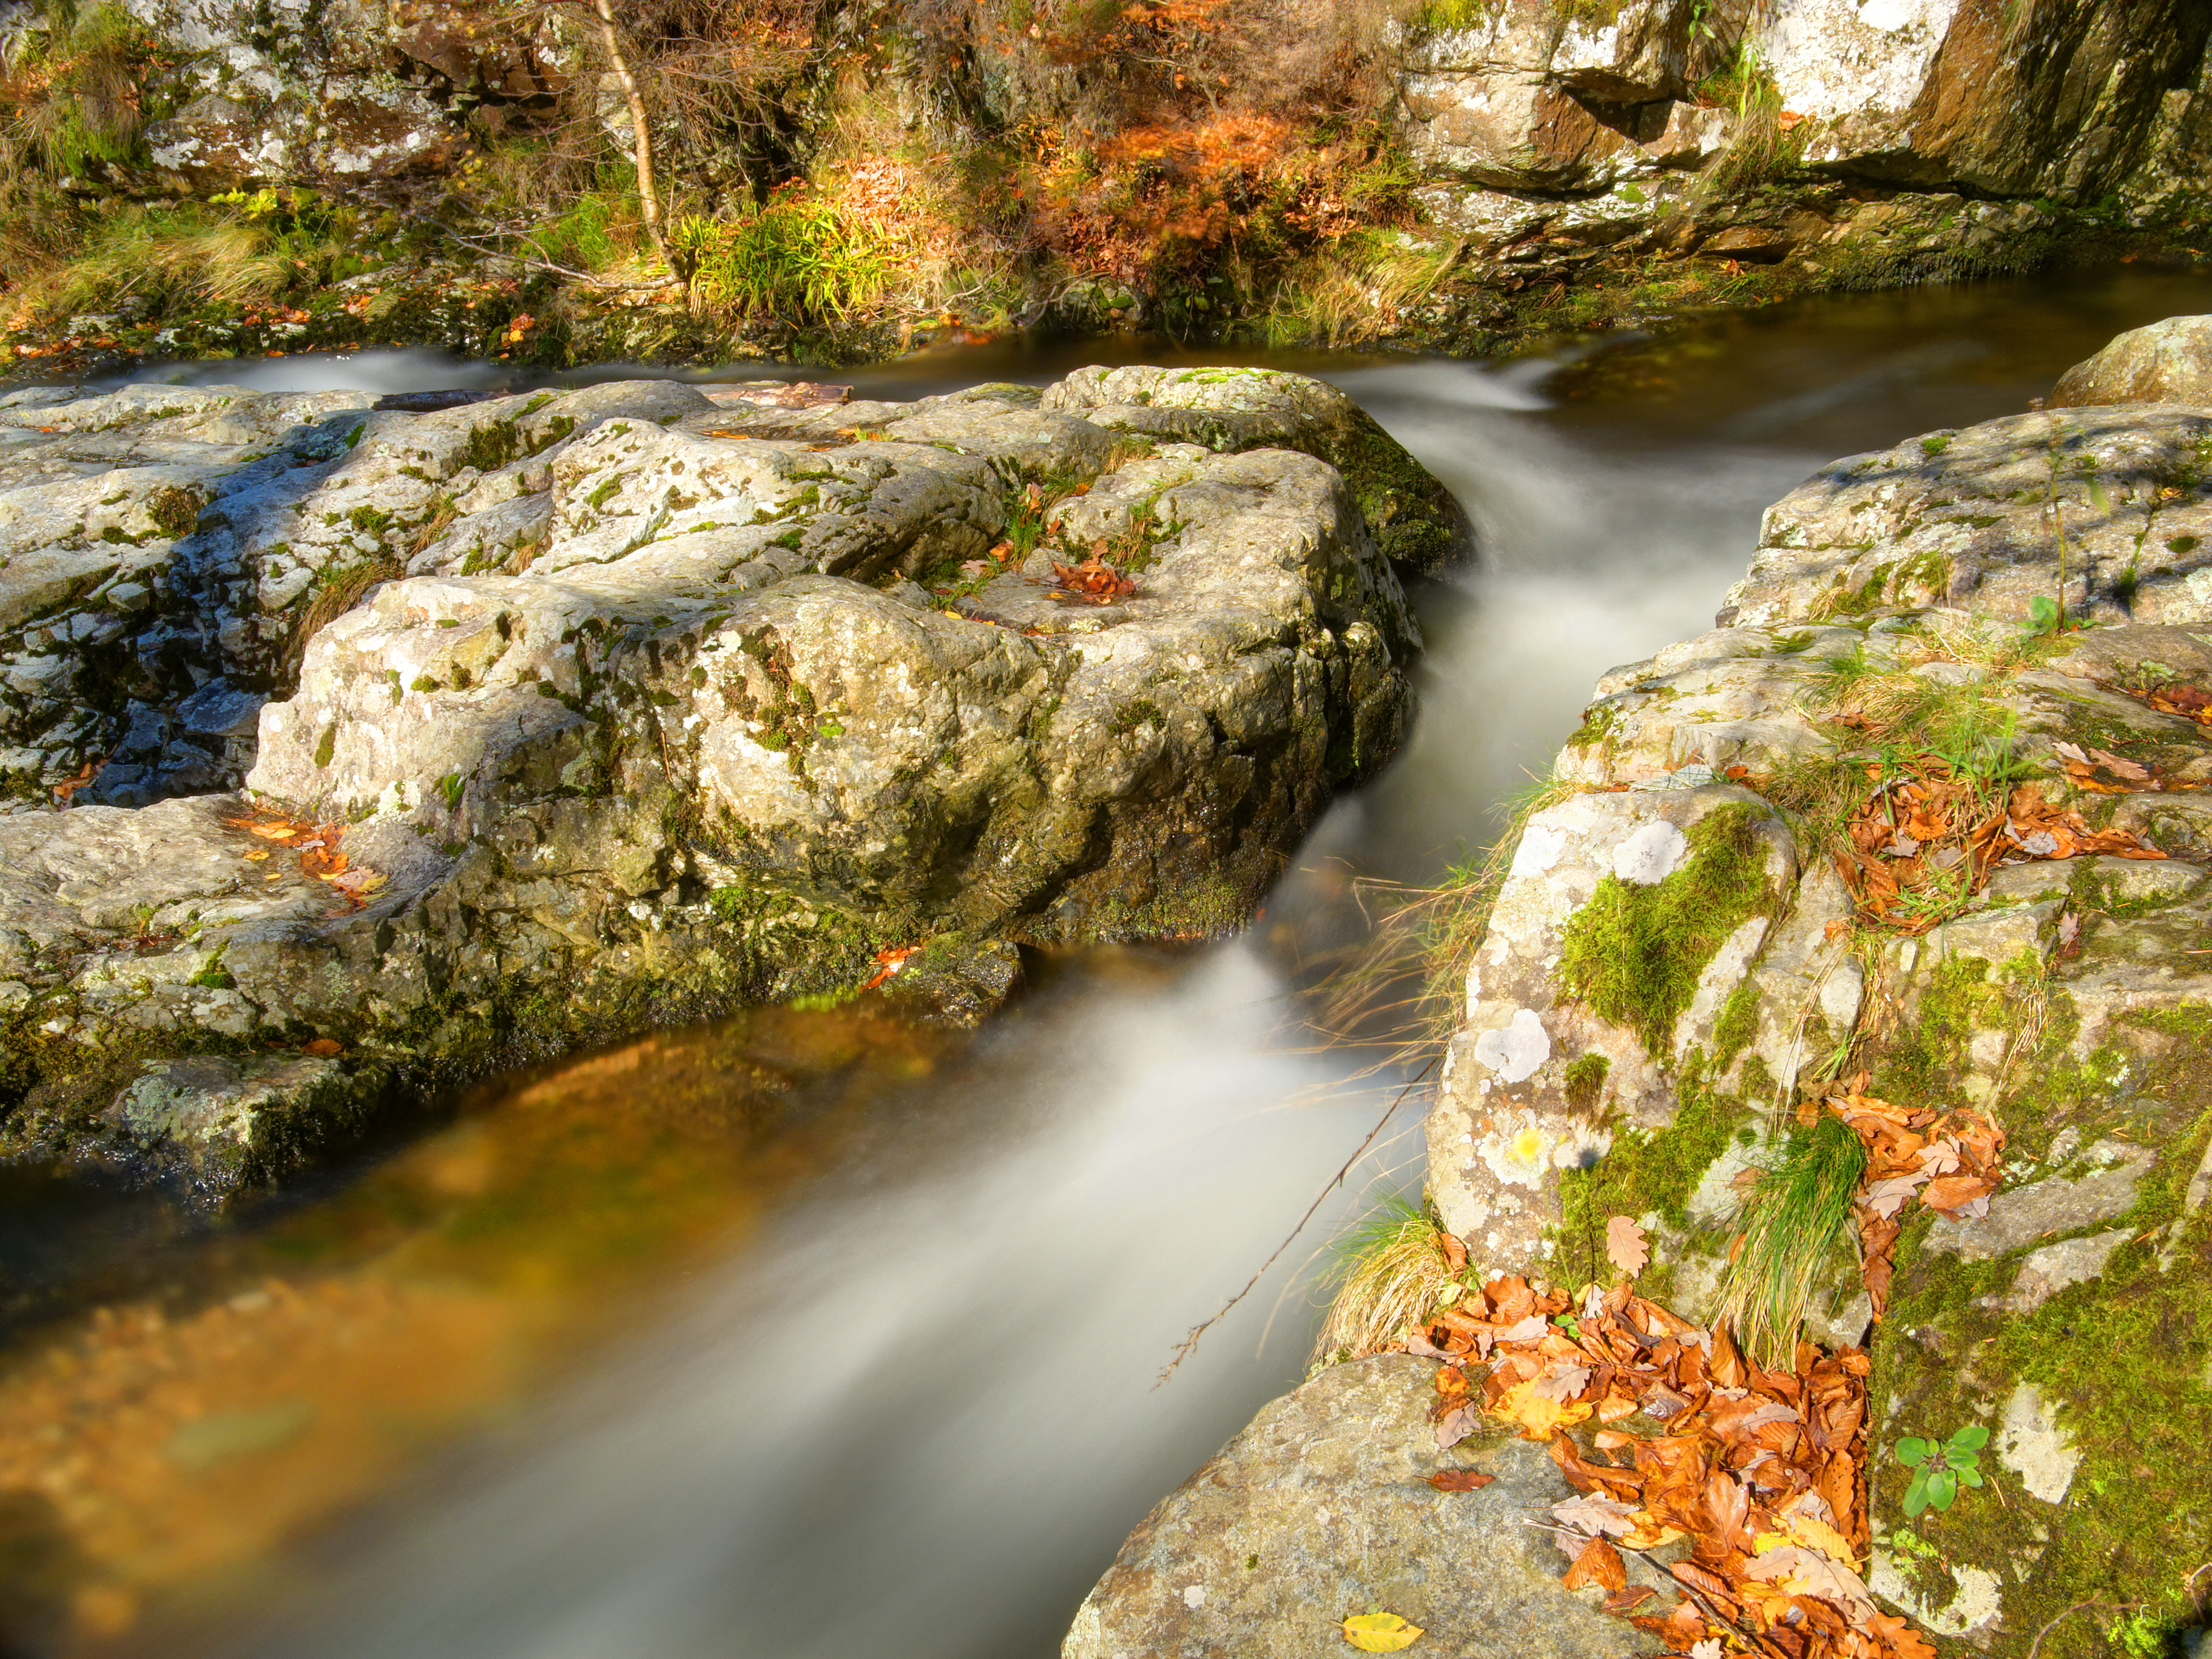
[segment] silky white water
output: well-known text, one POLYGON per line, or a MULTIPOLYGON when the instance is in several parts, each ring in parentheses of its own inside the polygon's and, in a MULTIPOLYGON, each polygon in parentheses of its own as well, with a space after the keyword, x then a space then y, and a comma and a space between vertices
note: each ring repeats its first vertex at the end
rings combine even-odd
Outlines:
MULTIPOLYGON (((1936 427, 2008 412, 2102 337, 2163 300, 2124 282, 2094 304, 2029 288, 1850 301, 1789 321, 1754 319, 1651 386, 1563 404, 1553 381, 1564 357, 1515 365, 1318 363, 1455 489, 1477 529, 1474 564, 1417 592, 1428 636, 1419 723, 1396 765, 1320 824, 1254 937, 1133 974, 1110 957, 1074 965, 1002 1018, 952 1071, 915 1086, 847 1163, 787 1201, 744 1248, 676 1286, 642 1327, 500 1433, 455 1449, 356 1520, 270 1565, 251 1591, 143 1634, 143 1650, 326 1659, 1044 1658, 1129 1527, 1301 1370, 1316 1316, 1305 1279, 1332 1227, 1387 1193, 1419 1187, 1419 1089, 1297 1246, 1163 1387, 1154 1383, 1180 1337, 1241 1285, 1367 1133, 1401 1084, 1310 1045, 1263 939, 1320 914, 1348 870, 1425 880, 1498 834, 1499 801, 1547 768, 1600 672, 1704 629, 1753 548, 1759 513, 1823 460, 1936 427)), ((416 353, 195 368, 202 379, 400 390, 487 382, 489 371, 416 353)), ((867 395, 910 396, 982 378, 1047 378, 1077 362, 1018 365, 978 354, 853 375, 867 395)))

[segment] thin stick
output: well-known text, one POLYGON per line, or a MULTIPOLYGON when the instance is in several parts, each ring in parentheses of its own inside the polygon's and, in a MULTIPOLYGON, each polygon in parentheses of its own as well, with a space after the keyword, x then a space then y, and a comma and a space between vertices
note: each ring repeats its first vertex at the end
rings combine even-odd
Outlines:
POLYGON ((1330 1194, 1345 1182, 1349 1174, 1374 1143, 1396 1108, 1437 1062, 1438 1056, 1432 1054, 1429 1061, 1402 1087, 1370 1131, 1331 1181, 1322 1190, 1288 1235, 1255 1273, 1249 1281, 1210 1318, 1190 1329, 1155 1382, 1154 1389, 1161 1387, 1194 1350, 1207 1330, 1218 1322, 1246 1297, 1301 1233, 1330 1194))
POLYGON ((2077 1602, 2062 1611, 2045 1622, 2037 1633, 2027 1652, 2026 1659, 2036 1659, 2043 1642, 2052 1628, 2071 1613, 2088 1607, 2106 1606, 2100 1600, 2093 1599, 2077 1602))

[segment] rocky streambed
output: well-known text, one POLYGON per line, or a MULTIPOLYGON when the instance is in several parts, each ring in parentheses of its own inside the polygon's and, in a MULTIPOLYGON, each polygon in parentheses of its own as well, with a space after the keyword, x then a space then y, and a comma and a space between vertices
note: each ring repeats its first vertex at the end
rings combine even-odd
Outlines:
MULTIPOLYGON (((1613 1585, 1558 1582, 1598 1526, 1553 1509, 1574 1492, 1638 1491, 1650 1470, 1600 1414, 1541 1454, 1498 1423, 1466 1440, 1431 1430, 1461 1340, 1428 1316, 1502 1274, 1599 1321, 1583 1295, 1632 1276, 1606 1237, 1620 1224, 1649 1243, 1637 1291, 1672 1309, 1717 1370, 1730 1350, 1713 1335, 1768 1168, 1838 1122, 1924 1158, 1859 1198, 1850 1225, 1805 1262, 1807 1340, 1866 1354, 1863 1411, 1767 1406, 1787 1443, 1761 1457, 1713 1435, 1710 1498, 1832 1521, 1829 1615, 1863 1605, 1910 1619, 1939 1653, 2198 1652, 2212 1532, 2202 1471, 2212 1427, 2212 390, 2192 318, 2127 335, 2063 380, 2050 407, 1834 462, 1774 507, 1713 630, 1607 674, 1503 864, 1427 1127, 1427 1186, 1442 1227, 1429 1301, 1389 1352, 1331 1367, 1266 1413, 1140 1526, 1077 1618, 1066 1652, 1276 1654, 1334 1645, 1327 1623, 1382 1606, 1423 1627, 1438 1652, 1656 1653, 1657 1636, 1597 1615, 1613 1585), (1937 1506, 1909 1498, 1911 1441, 1983 1432, 1990 1480, 1937 1506), (1808 1508, 1790 1463, 1837 1453, 1859 1473, 1808 1508), (1430 1476, 1468 1471, 1480 1490, 1436 1490, 1430 1476)), ((1778 1651, 1801 1652, 1820 1621, 1723 1601, 1778 1651)), ((1652 1583, 1724 1588, 1759 1542, 1652 1583)), ((1549 1358, 1555 1400, 1605 1402, 1607 1379, 1549 1358)), ((1625 1428, 1654 1435, 1681 1405, 1646 1395, 1625 1428)))
POLYGON ((656 381, 484 401, 428 413, 373 410, 351 393, 260 396, 234 388, 14 392, 0 406, 0 769, 15 801, 0 825, 0 1079, 10 1156, 179 1175, 212 1202, 342 1141, 404 1086, 736 1003, 892 983, 955 1018, 995 1003, 1020 972, 1017 944, 1204 936, 1236 927, 1331 792, 1390 757, 1407 718, 1407 664, 1420 642, 1396 574, 1454 557, 1467 532, 1450 495, 1340 392, 1272 371, 1122 369, 923 399, 787 409, 656 381))

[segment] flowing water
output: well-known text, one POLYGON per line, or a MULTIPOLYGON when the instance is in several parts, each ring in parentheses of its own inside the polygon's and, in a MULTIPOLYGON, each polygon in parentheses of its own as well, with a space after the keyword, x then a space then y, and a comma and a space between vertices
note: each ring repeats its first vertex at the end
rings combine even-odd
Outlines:
MULTIPOLYGON (((1043 1659, 1130 1525, 1301 1370, 1312 1331, 1311 1257, 1335 1224, 1419 1179, 1417 1091, 1278 1265, 1161 1387, 1153 1385, 1183 1334, 1243 1285, 1398 1095, 1402 1080, 1311 1042, 1285 968, 1339 933, 1352 874, 1425 881, 1497 834, 1499 801, 1547 763, 1598 673, 1703 628, 1749 555, 1760 509, 1830 458, 2014 410, 2121 327, 2212 307, 2212 281, 2134 270, 1824 301, 1729 319, 1674 340, 1494 364, 1115 350, 1121 361, 1261 362, 1328 375, 1362 401, 1460 494, 1479 530, 1479 561, 1416 593, 1429 636, 1419 722, 1400 762, 1325 817, 1250 935, 1189 953, 1104 951, 1038 962, 1031 990, 973 1038, 907 1029, 864 1008, 761 1012, 619 1047, 435 1103, 394 1143, 212 1231, 160 1205, 15 1177, 0 1231, 9 1349, 0 1361, 0 1653, 218 1655, 252 1659, 701 1659, 708 1655, 1043 1659)), ((166 377, 380 390, 514 383, 501 368, 388 353, 174 368, 166 377)), ((981 346, 833 377, 895 398, 994 378, 1041 380, 1106 353, 1097 342, 1055 351, 981 346)))

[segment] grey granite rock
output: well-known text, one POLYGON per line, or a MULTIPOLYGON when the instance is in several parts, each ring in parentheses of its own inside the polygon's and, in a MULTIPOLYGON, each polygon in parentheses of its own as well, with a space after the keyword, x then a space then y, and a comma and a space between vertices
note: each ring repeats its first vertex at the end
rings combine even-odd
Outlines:
POLYGON ((1079 1612, 1062 1650, 1063 1659, 1272 1659, 1350 1651, 1335 1622, 1378 1606, 1423 1627, 1420 1649, 1474 1659, 1611 1659, 1658 1652, 1657 1641, 1596 1610, 1601 1590, 1566 1591, 1559 1582, 1565 1563, 1543 1525, 1570 1490, 1540 1446, 1522 1439, 1474 1440, 1439 1453, 1427 1417, 1434 1364, 1404 1356, 1386 1356, 1334 1367, 1273 1403, 1138 1527, 1079 1612), (1495 1483, 1474 1492, 1439 1492, 1426 1483, 1432 1472, 1465 1467, 1493 1475, 1495 1483))

